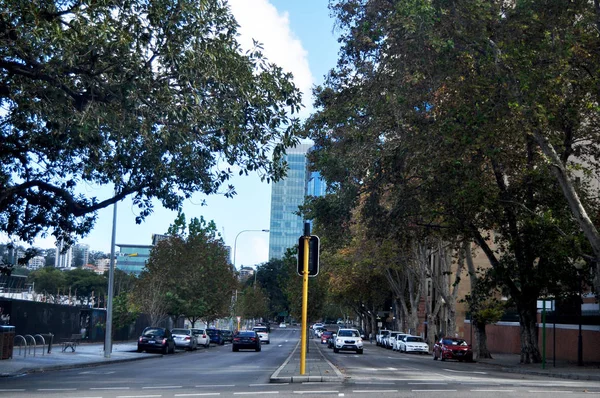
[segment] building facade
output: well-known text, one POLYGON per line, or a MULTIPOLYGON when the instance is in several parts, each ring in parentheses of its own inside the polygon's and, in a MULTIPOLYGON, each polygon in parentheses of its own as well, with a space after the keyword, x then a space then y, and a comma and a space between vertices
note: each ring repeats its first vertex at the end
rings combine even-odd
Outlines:
POLYGON ((55 261, 55 265, 54 263, 55 268, 68 269, 72 267, 73 253, 73 248, 71 247, 65 250, 64 242, 61 240, 56 242, 55 261))
POLYGON ((271 196, 269 251, 269 259, 282 259, 287 249, 297 245, 298 239, 303 233, 303 218, 297 215, 298 207, 303 204, 307 195, 322 196, 325 192, 325 185, 318 173, 309 173, 308 168, 307 153, 312 148, 312 144, 300 144, 295 147, 288 149, 285 159, 289 166, 287 177, 273 184, 271 196))
POLYGON ((139 276, 145 266, 148 259, 149 259, 151 250, 153 245, 120 244, 119 244, 117 244, 120 252, 116 268, 125 272, 139 276))

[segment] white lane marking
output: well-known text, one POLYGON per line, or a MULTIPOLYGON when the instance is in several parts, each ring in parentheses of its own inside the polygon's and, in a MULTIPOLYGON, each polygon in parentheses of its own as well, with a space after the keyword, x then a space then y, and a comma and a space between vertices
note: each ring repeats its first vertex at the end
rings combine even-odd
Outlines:
POLYGON ((275 383, 277 384, 271 383, 265 383, 261 384, 250 384, 249 386, 255 387, 258 386, 277 386, 286 385, 290 383, 275 383))
POLYGON ((474 390, 469 390, 472 392, 513 392, 516 390, 510 390, 494 389, 496 390, 488 389, 476 389, 474 390))
POLYGON ((339 393, 338 396, 343 397, 345 396, 344 393, 339 393))
POLYGON ((458 390, 435 390, 430 389, 426 390, 412 390, 412 392, 455 392, 458 390))
POLYGON ((129 396, 117 396, 117 398, 159 398, 163 396, 161 395, 133 395, 129 396))
POLYGON ((37 389, 37 391, 75 391, 78 389, 74 388, 59 388, 55 389, 37 389))
POLYGON ((449 369, 444 369, 445 371, 450 372, 459 373, 476 374, 487 374, 487 372, 471 371, 461 371, 449 369))
POLYGON ((293 393, 298 394, 328 394, 339 393, 339 391, 331 391, 324 390, 320 391, 293 391, 293 393))
POLYGON ((573 391, 561 390, 563 391, 557 390, 531 390, 527 392, 534 393, 573 393, 573 391))
POLYGON ((21 392, 25 391, 25 389, 0 389, 0 392, 21 392))
POLYGON ((397 390, 353 390, 353 393, 396 393, 399 391, 397 390))
POLYGON ((360 384, 373 385, 393 385, 396 383, 388 382, 384 382, 372 381, 366 382, 358 381, 354 383, 356 384, 360 384))
POLYGON ((446 385, 449 383, 437 382, 410 382, 406 384, 413 385, 446 385))
POLYGON ((175 397, 179 397, 196 396, 217 396, 221 394, 217 392, 218 393, 198 393, 180 394, 174 394, 175 397))
POLYGON ((284 345, 280 344, 279 343, 278 347, 282 347, 284 345))
POLYGON ((234 395, 254 395, 271 394, 279 394, 279 391, 259 391, 257 392, 234 392, 234 395))
POLYGON ((127 390, 131 388, 129 387, 92 387, 94 388, 90 388, 90 390, 127 390))
POLYGON ((145 386, 141 388, 144 389, 174 389, 181 388, 184 386, 145 386))
POLYGON ((205 387, 209 388, 228 387, 235 387, 235 385, 231 384, 227 384, 229 385, 198 385, 194 386, 197 388, 201 388, 205 387))

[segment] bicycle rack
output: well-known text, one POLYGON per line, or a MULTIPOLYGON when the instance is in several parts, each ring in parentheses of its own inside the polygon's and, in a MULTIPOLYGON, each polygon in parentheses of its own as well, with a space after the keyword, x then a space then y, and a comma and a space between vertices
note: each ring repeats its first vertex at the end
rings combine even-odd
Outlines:
POLYGON ((27 345, 25 346, 29 348, 29 354, 31 354, 31 350, 33 347, 33 356, 35 356, 35 346, 36 344, 35 339, 32 335, 28 334, 24 336, 26 343, 29 341, 30 341, 34 344, 30 345, 25 344, 27 345))
MULTIPOLYGON (((23 342, 25 347, 24 352, 24 358, 26 357, 27 351, 27 342, 24 336, 20 335, 16 335, 14 338, 14 342, 15 341, 20 338, 23 342)), ((21 349, 22 345, 20 343, 19 345, 19 351, 18 355, 22 354, 21 353, 21 349)), ((13 349, 14 351, 14 346, 13 349)))
POLYGON ((35 348, 37 348, 37 340, 35 340, 38 336, 41 340, 42 346, 42 354, 44 357, 45 353, 45 349, 46 343, 44 338, 41 334, 37 334, 33 336, 34 338, 35 343, 34 354, 35 357, 35 348))

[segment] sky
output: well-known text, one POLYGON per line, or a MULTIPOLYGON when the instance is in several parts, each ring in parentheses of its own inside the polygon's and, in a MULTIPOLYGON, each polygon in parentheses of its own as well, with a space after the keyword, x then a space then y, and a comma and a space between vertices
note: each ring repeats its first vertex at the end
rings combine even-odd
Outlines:
MULTIPOLYGON (((250 47, 253 38, 262 43, 266 57, 294 75, 294 82, 303 93, 303 102, 305 109, 299 116, 304 117, 310 114, 312 101, 311 88, 322 83, 326 74, 336 64, 339 46, 333 20, 327 7, 329 0, 229 0, 230 7, 240 27, 239 41, 244 48, 250 47)), ((193 217, 214 220, 226 244, 235 250, 235 267, 256 265, 268 261, 268 248, 269 234, 260 230, 269 229, 271 184, 263 183, 255 174, 245 177, 237 177, 230 181, 236 187, 237 195, 231 199, 218 195, 207 196, 198 194, 184 204, 183 210, 188 221, 193 217), (204 199, 206 206, 200 205, 204 199)), ((156 201, 154 213, 139 225, 135 225, 136 209, 128 198, 117 204, 116 243, 150 245, 153 233, 163 234, 176 217, 176 213, 165 209, 156 201)), ((113 206, 98 212, 97 224, 88 236, 79 239, 79 243, 89 244, 90 249, 110 253, 113 215, 113 206)), ((110 186, 85 186, 86 193, 102 199, 111 194, 110 186)), ((54 248, 54 238, 37 239, 34 244, 41 248, 54 248)))

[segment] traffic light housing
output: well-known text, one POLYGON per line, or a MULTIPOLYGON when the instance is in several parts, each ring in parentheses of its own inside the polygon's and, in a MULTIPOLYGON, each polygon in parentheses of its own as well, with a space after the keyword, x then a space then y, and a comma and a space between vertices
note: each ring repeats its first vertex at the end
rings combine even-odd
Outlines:
MULTIPOLYGON (((319 258, 320 242, 319 237, 311 234, 309 242, 309 247, 308 276, 316 276, 319 271, 319 258)), ((298 241, 298 246, 297 271, 298 275, 303 276, 304 264, 304 245, 305 237, 301 236, 298 241)))

